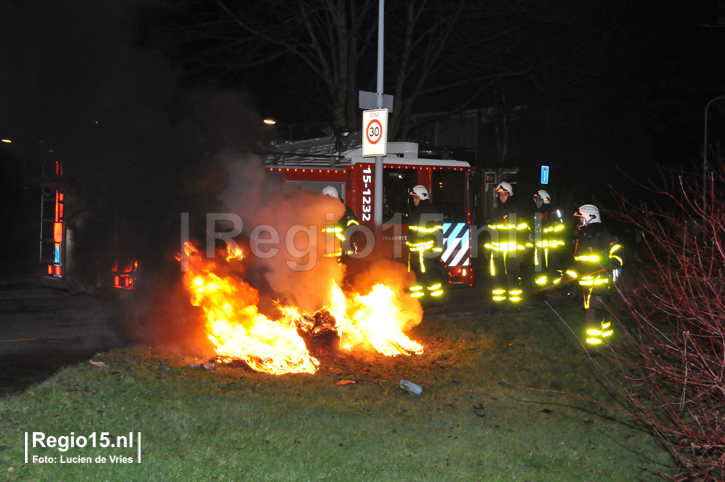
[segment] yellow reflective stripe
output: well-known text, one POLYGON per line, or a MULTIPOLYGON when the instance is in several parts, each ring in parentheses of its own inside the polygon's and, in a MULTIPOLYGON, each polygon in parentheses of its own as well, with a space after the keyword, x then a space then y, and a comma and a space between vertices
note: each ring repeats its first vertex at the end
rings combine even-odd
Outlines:
POLYGON ((494 276, 495 276, 496 273, 495 272, 493 256, 491 256, 490 259, 490 267, 491 275, 494 276))
POLYGON ((553 231, 553 228, 549 227, 548 228, 544 228, 543 231, 545 233, 547 233, 553 231))
POLYGON ((611 326, 611 322, 605 322, 607 323, 602 323, 602 329, 606 329, 610 327, 611 326))
POLYGON ((488 225, 489 229, 495 230, 498 229, 502 230, 511 229, 523 229, 528 227, 528 225, 526 224, 515 225, 511 224, 500 224, 498 225, 488 225), (519 227, 522 226, 524 227, 519 227))
POLYGON ((432 292, 431 295, 432 296, 440 296, 443 292, 443 290, 437 290, 439 291, 432 292))
POLYGON ((441 287, 441 283, 439 283, 432 286, 427 287, 428 290, 433 290, 437 289, 441 287))
POLYGON ((537 246, 544 247, 555 247, 565 245, 565 243, 561 241, 551 240, 550 241, 544 240, 545 241, 536 242, 537 246))
POLYGON ((515 296, 513 297, 509 297, 509 300, 515 302, 521 301, 521 297, 515 296))
POLYGON ((493 301, 502 301, 506 300, 506 297, 504 296, 493 296, 493 301))
POLYGON ((582 256, 576 256, 575 259, 577 261, 599 261, 600 259, 598 255, 584 255, 582 256))
POLYGON ((437 225, 431 228, 426 228, 418 226, 409 226, 409 230, 418 231, 425 233, 432 233, 438 230, 442 230, 444 226, 440 225, 437 225))
POLYGON ((345 241, 346 238, 341 234, 340 233, 336 233, 336 237, 342 241, 345 241))
POLYGON ((518 230, 527 229, 528 227, 529 226, 525 223, 522 223, 516 226, 517 231, 518 230))
POLYGON ((623 259, 616 255, 612 255, 611 257, 617 259, 619 262, 621 267, 623 264, 623 259))
POLYGON ((355 225, 359 225, 359 222, 354 219, 350 219, 347 223, 347 225, 348 227, 354 224, 355 225))
POLYGON ((565 227, 563 224, 561 224, 557 226, 554 229, 554 231, 558 232, 559 231, 565 227))
POLYGON ((509 294, 513 295, 517 295, 522 294, 522 290, 509 290, 509 294))
POLYGON ((597 336, 602 335, 602 331, 600 330, 593 329, 589 329, 585 332, 589 335, 593 335, 597 336))
POLYGON ((414 297, 420 297, 424 295, 424 293, 422 292, 414 292, 416 293, 411 293, 411 296, 414 297))
POLYGON ((602 342, 602 340, 595 338, 587 338, 586 341, 587 343, 592 344, 601 344, 602 342))
POLYGON ((610 331, 606 331, 602 333, 602 337, 606 337, 611 335, 613 334, 613 330, 608 330, 610 331))
POLYGON ((538 278, 535 281, 536 284, 545 284, 547 280, 547 278, 546 276, 542 276, 538 278))
POLYGON ((610 256, 616 251, 622 247, 622 246, 618 244, 613 246, 612 247, 610 250, 610 256))
POLYGON ((418 291, 423 289, 423 286, 413 286, 409 288, 411 289, 409 290, 414 291, 418 291))
POLYGON ((492 290, 492 294, 504 294, 505 292, 505 290, 501 289, 495 289, 497 290, 492 290))
POLYGON ((567 270, 566 273, 567 274, 572 277, 575 278, 577 277, 577 273, 571 270, 567 270))

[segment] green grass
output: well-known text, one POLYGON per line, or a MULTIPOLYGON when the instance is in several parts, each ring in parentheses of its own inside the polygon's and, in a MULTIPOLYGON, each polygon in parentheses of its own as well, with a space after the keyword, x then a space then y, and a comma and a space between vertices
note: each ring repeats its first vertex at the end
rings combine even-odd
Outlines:
MULTIPOLYGON (((10 480, 221 480, 284 481, 310 480, 375 481, 505 480, 538 482, 660 480, 642 468, 665 456, 651 437, 629 426, 623 416, 578 398, 516 388, 504 382, 539 389, 561 390, 581 394, 612 404, 616 402, 575 339, 552 312, 544 310, 513 315, 428 319, 410 334, 427 348, 423 356, 388 358, 378 356, 323 359, 318 374, 271 376, 223 366, 211 372, 186 367, 194 359, 143 348, 124 349, 97 356, 109 365, 108 369, 85 364, 70 368, 16 396, 0 400, 0 443, 8 447, 0 453, 0 474, 10 480), (141 464, 24 465, 24 432, 42 431, 50 435, 142 432, 143 459, 141 464), (403 392, 397 385, 402 377, 425 387, 421 398, 403 392), (358 379, 359 383, 335 386, 340 378, 358 379)), ((83 455, 135 455, 135 449, 83 449, 83 455)), ((562 310, 562 315, 577 327, 581 310, 562 310)), ((36 449, 34 453, 60 455, 51 449, 36 449)), ((78 449, 70 449, 65 455, 79 454, 78 449)))

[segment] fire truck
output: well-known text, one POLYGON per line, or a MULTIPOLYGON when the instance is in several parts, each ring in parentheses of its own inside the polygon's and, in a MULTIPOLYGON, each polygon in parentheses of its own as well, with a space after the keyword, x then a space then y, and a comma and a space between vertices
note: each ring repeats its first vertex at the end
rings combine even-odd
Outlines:
MULTIPOLYGON (((387 154, 384 158, 383 193, 375 192, 375 159, 362 157, 362 149, 357 147, 343 151, 340 144, 327 137, 302 141, 289 141, 273 144, 264 158, 265 167, 270 171, 281 173, 288 182, 320 193, 326 185, 331 185, 344 195, 344 201, 355 213, 361 224, 373 229, 373 208, 376 196, 383 197, 383 243, 386 250, 398 249, 407 258, 405 242, 407 238, 410 189, 417 184, 428 188, 433 205, 444 214, 442 255, 440 259, 450 287, 472 287, 476 281, 475 267, 471 255, 471 229, 472 219, 471 166, 466 162, 452 160, 426 159, 418 157, 418 144, 408 142, 391 142, 387 144, 387 154)), ((356 143, 353 138, 347 145, 356 143)))
MULTIPOLYGON (((95 212, 67 191, 63 171, 63 161, 51 156, 43 160, 40 181, 41 188, 39 262, 42 268, 41 283, 48 286, 68 288, 67 282, 77 282, 77 261, 73 256, 77 235, 85 221, 96 214, 95 212)), ((117 258, 109 272, 102 270, 96 274, 95 286, 111 288, 120 292, 135 290, 139 267, 138 260, 130 261, 120 266, 117 258)), ((120 222, 117 215, 114 224, 114 247, 117 248, 120 222)))

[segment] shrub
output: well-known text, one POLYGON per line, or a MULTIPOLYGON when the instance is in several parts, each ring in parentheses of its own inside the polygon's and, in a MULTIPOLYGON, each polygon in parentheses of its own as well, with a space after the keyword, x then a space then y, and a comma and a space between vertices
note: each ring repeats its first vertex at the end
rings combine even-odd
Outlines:
POLYGON ((633 225, 638 232, 639 247, 633 252, 634 266, 629 272, 629 279, 619 291, 632 317, 625 332, 628 340, 612 347, 620 367, 625 389, 622 393, 632 414, 650 430, 670 452, 678 467, 678 473, 667 476, 672 480, 724 480, 725 448, 725 195, 725 166, 720 158, 710 171, 707 183, 707 203, 703 209, 702 179, 682 171, 664 179, 667 189, 647 188, 655 200, 637 206, 618 194, 619 208, 613 215, 633 225))

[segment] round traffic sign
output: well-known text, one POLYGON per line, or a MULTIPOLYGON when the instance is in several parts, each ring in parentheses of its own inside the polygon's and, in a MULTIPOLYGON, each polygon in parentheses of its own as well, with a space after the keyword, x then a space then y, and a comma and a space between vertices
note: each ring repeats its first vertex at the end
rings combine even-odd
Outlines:
POLYGON ((382 137, 383 131, 382 125, 379 120, 375 119, 371 119, 368 123, 366 127, 366 136, 369 143, 374 145, 378 143, 382 137))

